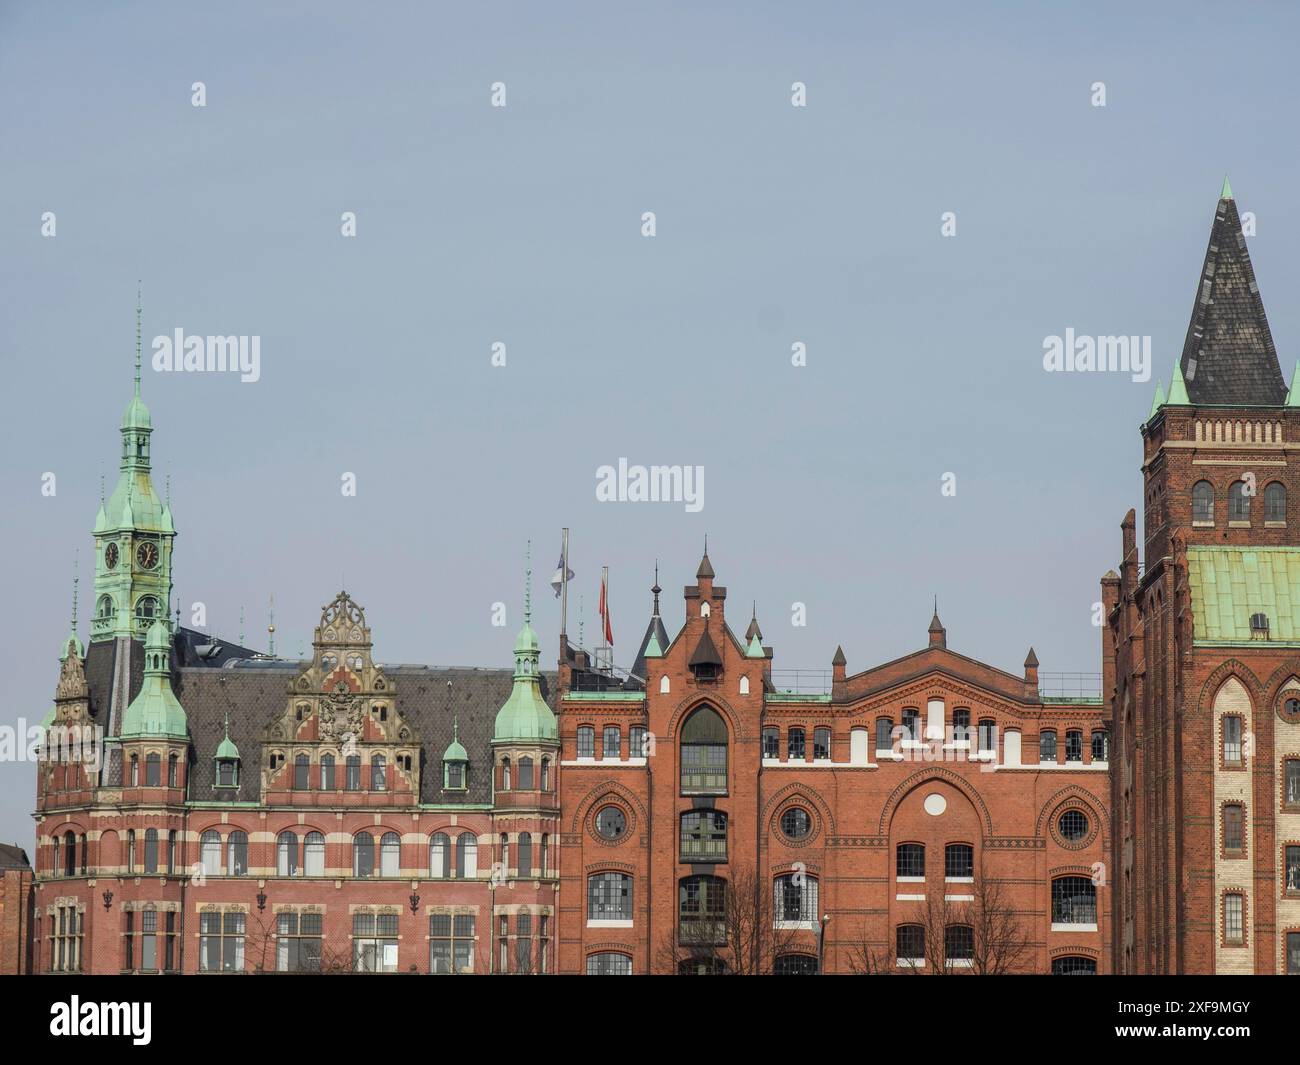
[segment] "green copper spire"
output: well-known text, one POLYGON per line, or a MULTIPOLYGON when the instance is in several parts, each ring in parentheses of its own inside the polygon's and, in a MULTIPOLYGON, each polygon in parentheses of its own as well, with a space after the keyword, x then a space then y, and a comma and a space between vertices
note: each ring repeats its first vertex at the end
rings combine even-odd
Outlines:
POLYGON ((1297 360, 1285 405, 1289 407, 1300 407, 1300 373, 1300 360, 1297 360))
POLYGON ((84 647, 77 636, 78 618, 79 553, 74 559, 74 575, 70 635, 64 642, 60 655, 61 659, 66 659, 69 651, 73 651, 78 658, 84 658, 84 647))
POLYGON ((1148 415, 1148 421, 1155 416, 1158 411, 1165 405, 1166 399, 1162 383, 1158 379, 1156 391, 1150 411, 1148 415))
POLYGON ((556 718, 541 694, 539 667, 540 648, 537 637, 530 623, 531 605, 531 570, 530 561, 526 571, 525 618, 515 645, 515 667, 512 692, 496 716, 493 743, 514 741, 533 742, 540 740, 555 741, 558 737, 556 718))
POLYGON ((759 637, 756 633, 751 639, 746 651, 746 657, 760 659, 765 658, 765 654, 759 637))
POLYGON ((660 645, 656 634, 652 632, 646 645, 644 653, 644 658, 658 658, 663 656, 663 650, 660 645))
POLYGON ((1230 183, 1227 175, 1226 174, 1222 185, 1220 196, 1220 200, 1230 200, 1234 199, 1230 183))
POLYGON ((128 707, 123 719, 121 737, 125 739, 160 737, 186 739, 188 734, 187 720, 184 710, 172 691, 170 677, 170 644, 168 623, 163 619, 158 617, 149 628, 145 644, 145 663, 143 684, 140 692, 128 707))
POLYGON ((1181 367, 1181 363, 1176 363, 1167 401, 1167 405, 1191 405, 1181 367))

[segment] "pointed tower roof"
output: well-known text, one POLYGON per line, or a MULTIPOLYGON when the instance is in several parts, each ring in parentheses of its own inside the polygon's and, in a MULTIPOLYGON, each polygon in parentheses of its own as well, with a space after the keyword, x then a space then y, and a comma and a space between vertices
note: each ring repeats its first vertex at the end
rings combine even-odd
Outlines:
POLYGON ((79 658, 84 658, 85 653, 83 645, 77 635, 78 617, 79 560, 74 563, 73 593, 70 634, 65 641, 62 649, 61 658, 66 659, 70 653, 79 658))
POLYGON ((662 657, 664 650, 671 642, 661 619, 659 598, 662 590, 658 578, 658 566, 656 561, 654 583, 651 590, 653 598, 652 605, 652 614, 634 661, 631 671, 634 676, 644 679, 646 675, 646 659, 662 657))
POLYGON ((1024 665, 1027 668, 1037 668, 1039 664, 1039 661, 1032 646, 1031 646, 1027 655, 1024 665))
POLYGON ((1300 385, 1300 360, 1297 360, 1294 370, 1286 401, 1287 407, 1295 407, 1300 406, 1300 389, 1296 386, 1300 385))
POLYGON ((540 653, 537 637, 531 625, 531 548, 529 547, 525 586, 525 601, 524 622, 517 639, 515 649, 515 670, 511 694, 498 712, 495 723, 493 743, 521 741, 526 742, 553 741, 558 738, 557 722, 554 714, 541 695, 539 661, 540 653))
POLYGON ((1181 365, 1176 363, 1166 404, 1167 406, 1191 405, 1181 365))
POLYGON ((715 577, 715 573, 709 559, 707 552, 707 541, 706 541, 704 554, 697 570, 697 579, 702 578, 707 578, 711 579, 715 577))
POLYGON ((761 641, 762 637, 762 633, 756 618, 756 600, 753 605, 752 612, 751 621, 746 631, 745 636, 746 641, 751 641, 756 637, 761 641))
POLYGON ((1199 285, 1179 365, 1191 403, 1282 406, 1286 399, 1286 389, 1231 187, 1226 177, 1216 209, 1199 285))
POLYGON ((693 668, 702 665, 710 665, 721 667, 723 662, 715 644, 711 637, 707 620, 706 621, 704 630, 689 660, 689 666, 693 668))
POLYGON ((148 631, 145 644, 145 663, 143 684, 139 693, 129 706, 123 718, 121 733, 122 739, 157 737, 188 738, 188 727, 185 712, 172 690, 170 676, 170 641, 168 624, 160 618, 154 621, 148 631))
POLYGON ((1148 421, 1155 416, 1158 412, 1165 404, 1166 398, 1163 386, 1158 379, 1156 391, 1151 408, 1148 415, 1148 421))
POLYGON ((929 646, 933 647, 946 648, 946 630, 942 624, 937 613, 937 597, 936 597, 932 619, 928 629, 929 641, 929 646))
POLYGON ((840 645, 837 645, 837 648, 832 660, 832 665, 837 666, 846 665, 847 661, 846 657, 840 645))

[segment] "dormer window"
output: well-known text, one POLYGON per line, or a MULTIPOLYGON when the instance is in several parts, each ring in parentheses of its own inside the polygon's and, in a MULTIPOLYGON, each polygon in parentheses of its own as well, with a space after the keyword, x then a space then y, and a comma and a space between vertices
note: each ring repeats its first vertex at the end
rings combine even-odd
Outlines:
POLYGON ((222 788, 234 788, 238 786, 238 761, 234 759, 218 759, 216 765, 216 786, 222 788))
POLYGON ((466 763, 459 761, 444 762, 444 789, 449 790, 466 790, 466 763))

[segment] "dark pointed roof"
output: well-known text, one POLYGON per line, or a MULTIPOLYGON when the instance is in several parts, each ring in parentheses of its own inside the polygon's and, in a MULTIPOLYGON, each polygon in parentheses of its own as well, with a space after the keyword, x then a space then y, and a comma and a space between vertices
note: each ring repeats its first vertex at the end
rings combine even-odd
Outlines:
POLYGON ((1225 179, 1223 193, 1218 203, 1180 364, 1189 399, 1194 404, 1285 405, 1287 392, 1232 192, 1225 179))
POLYGON ((688 663, 691 668, 701 665, 712 665, 720 667, 723 663, 720 655, 710 635, 707 622, 705 628, 688 663))
POLYGON ((756 618, 756 602, 753 609, 751 620, 745 634, 746 645, 756 636, 761 642, 763 638, 762 633, 756 618))
POLYGON ((651 590, 653 597, 652 615, 634 660, 631 672, 637 681, 630 680, 626 686, 643 686, 646 676, 646 652, 652 636, 656 639, 661 654, 666 651, 671 643, 660 616, 659 596, 662 590, 658 582, 657 563, 655 582, 651 590))
POLYGON ((707 545, 705 551, 696 574, 697 578, 714 578, 715 574, 710 562, 707 552, 707 545))
POLYGON ((1026 668, 1037 668, 1040 663, 1032 646, 1031 647, 1024 663, 1026 668))
POLYGON ((841 646, 837 646, 835 654, 832 660, 832 665, 837 666, 846 665, 847 660, 841 646))

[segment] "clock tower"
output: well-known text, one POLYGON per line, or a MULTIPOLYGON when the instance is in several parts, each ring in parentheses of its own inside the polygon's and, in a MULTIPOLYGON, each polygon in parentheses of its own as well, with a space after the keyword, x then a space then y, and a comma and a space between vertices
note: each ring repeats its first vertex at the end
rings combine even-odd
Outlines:
POLYGON ((111 497, 101 504, 94 527, 96 554, 91 643, 130 638, 143 643, 153 621, 167 616, 171 590, 171 561, 175 531, 169 507, 159 499, 151 480, 150 440, 152 429, 150 413, 141 398, 141 359, 140 308, 137 304, 137 325, 134 394, 124 413, 121 426, 122 443, 119 478, 111 497))

